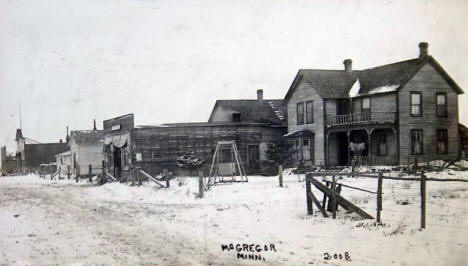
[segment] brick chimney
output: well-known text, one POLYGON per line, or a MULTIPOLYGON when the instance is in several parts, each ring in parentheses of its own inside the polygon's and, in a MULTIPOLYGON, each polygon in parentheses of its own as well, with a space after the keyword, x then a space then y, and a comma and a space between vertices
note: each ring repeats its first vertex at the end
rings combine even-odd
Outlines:
POLYGON ((349 71, 348 72, 352 71, 352 61, 351 59, 347 59, 343 61, 344 67, 345 67, 345 71, 349 71))
POLYGON ((263 99, 263 91, 262 89, 258 89, 257 92, 257 99, 258 101, 262 101, 263 99))
POLYGON ((423 58, 428 56, 428 46, 429 46, 427 42, 420 42, 419 45, 420 53, 419 58, 423 58))

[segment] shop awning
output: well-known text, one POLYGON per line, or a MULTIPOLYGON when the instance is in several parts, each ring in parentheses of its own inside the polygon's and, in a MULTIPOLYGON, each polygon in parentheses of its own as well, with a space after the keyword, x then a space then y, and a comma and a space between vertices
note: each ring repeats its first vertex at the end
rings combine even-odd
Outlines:
POLYGON ((107 145, 113 144, 115 147, 121 148, 126 145, 130 138, 129 132, 125 134, 118 135, 112 136, 106 136, 104 140, 104 144, 107 145))

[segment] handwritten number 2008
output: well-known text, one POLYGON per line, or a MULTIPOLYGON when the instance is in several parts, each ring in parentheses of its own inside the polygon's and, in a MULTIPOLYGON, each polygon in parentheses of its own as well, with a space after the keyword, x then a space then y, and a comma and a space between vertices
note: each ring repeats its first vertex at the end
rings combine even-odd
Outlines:
POLYGON ((347 252, 344 253, 344 255, 339 253, 335 253, 331 255, 327 252, 325 252, 324 255, 324 259, 327 260, 336 259, 340 259, 340 260, 344 259, 348 261, 351 259, 349 253, 347 252))

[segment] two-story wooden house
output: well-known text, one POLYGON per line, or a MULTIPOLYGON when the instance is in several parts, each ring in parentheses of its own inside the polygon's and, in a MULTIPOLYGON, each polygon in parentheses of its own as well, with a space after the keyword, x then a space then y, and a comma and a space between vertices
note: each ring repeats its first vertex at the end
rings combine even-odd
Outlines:
POLYGON ((420 57, 413 59, 363 70, 353 70, 351 59, 344 60, 345 70, 327 70, 305 69, 299 70, 285 98, 288 112, 288 134, 284 135, 290 139, 295 151, 292 159, 297 161, 302 160, 311 165, 320 165, 331 167, 349 165, 353 159, 360 164, 405 164, 409 162, 431 160, 451 160, 460 156, 460 140, 458 126, 458 95, 464 92, 433 57, 428 54, 428 43, 419 43, 420 57))

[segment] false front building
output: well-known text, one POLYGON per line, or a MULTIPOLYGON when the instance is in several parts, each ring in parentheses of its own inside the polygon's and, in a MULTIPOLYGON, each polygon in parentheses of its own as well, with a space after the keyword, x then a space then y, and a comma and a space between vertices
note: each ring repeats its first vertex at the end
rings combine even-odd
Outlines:
MULTIPOLYGON (((265 152, 268 143, 281 138, 286 132, 286 117, 283 113, 282 100, 263 100, 262 91, 258 91, 258 100, 235 100, 217 101, 208 122, 190 123, 178 123, 155 125, 135 126, 133 113, 103 121, 104 133, 104 151, 107 171, 117 179, 130 177, 132 168, 139 168, 151 175, 158 175, 164 168, 182 174, 176 163, 178 156, 182 155, 187 151, 193 151, 206 162, 203 171, 208 174, 213 155, 218 141, 235 141, 242 161, 248 173, 255 173, 260 170, 261 162, 265 160, 265 152)), ((231 153, 221 151, 222 161, 232 160, 231 153)))

